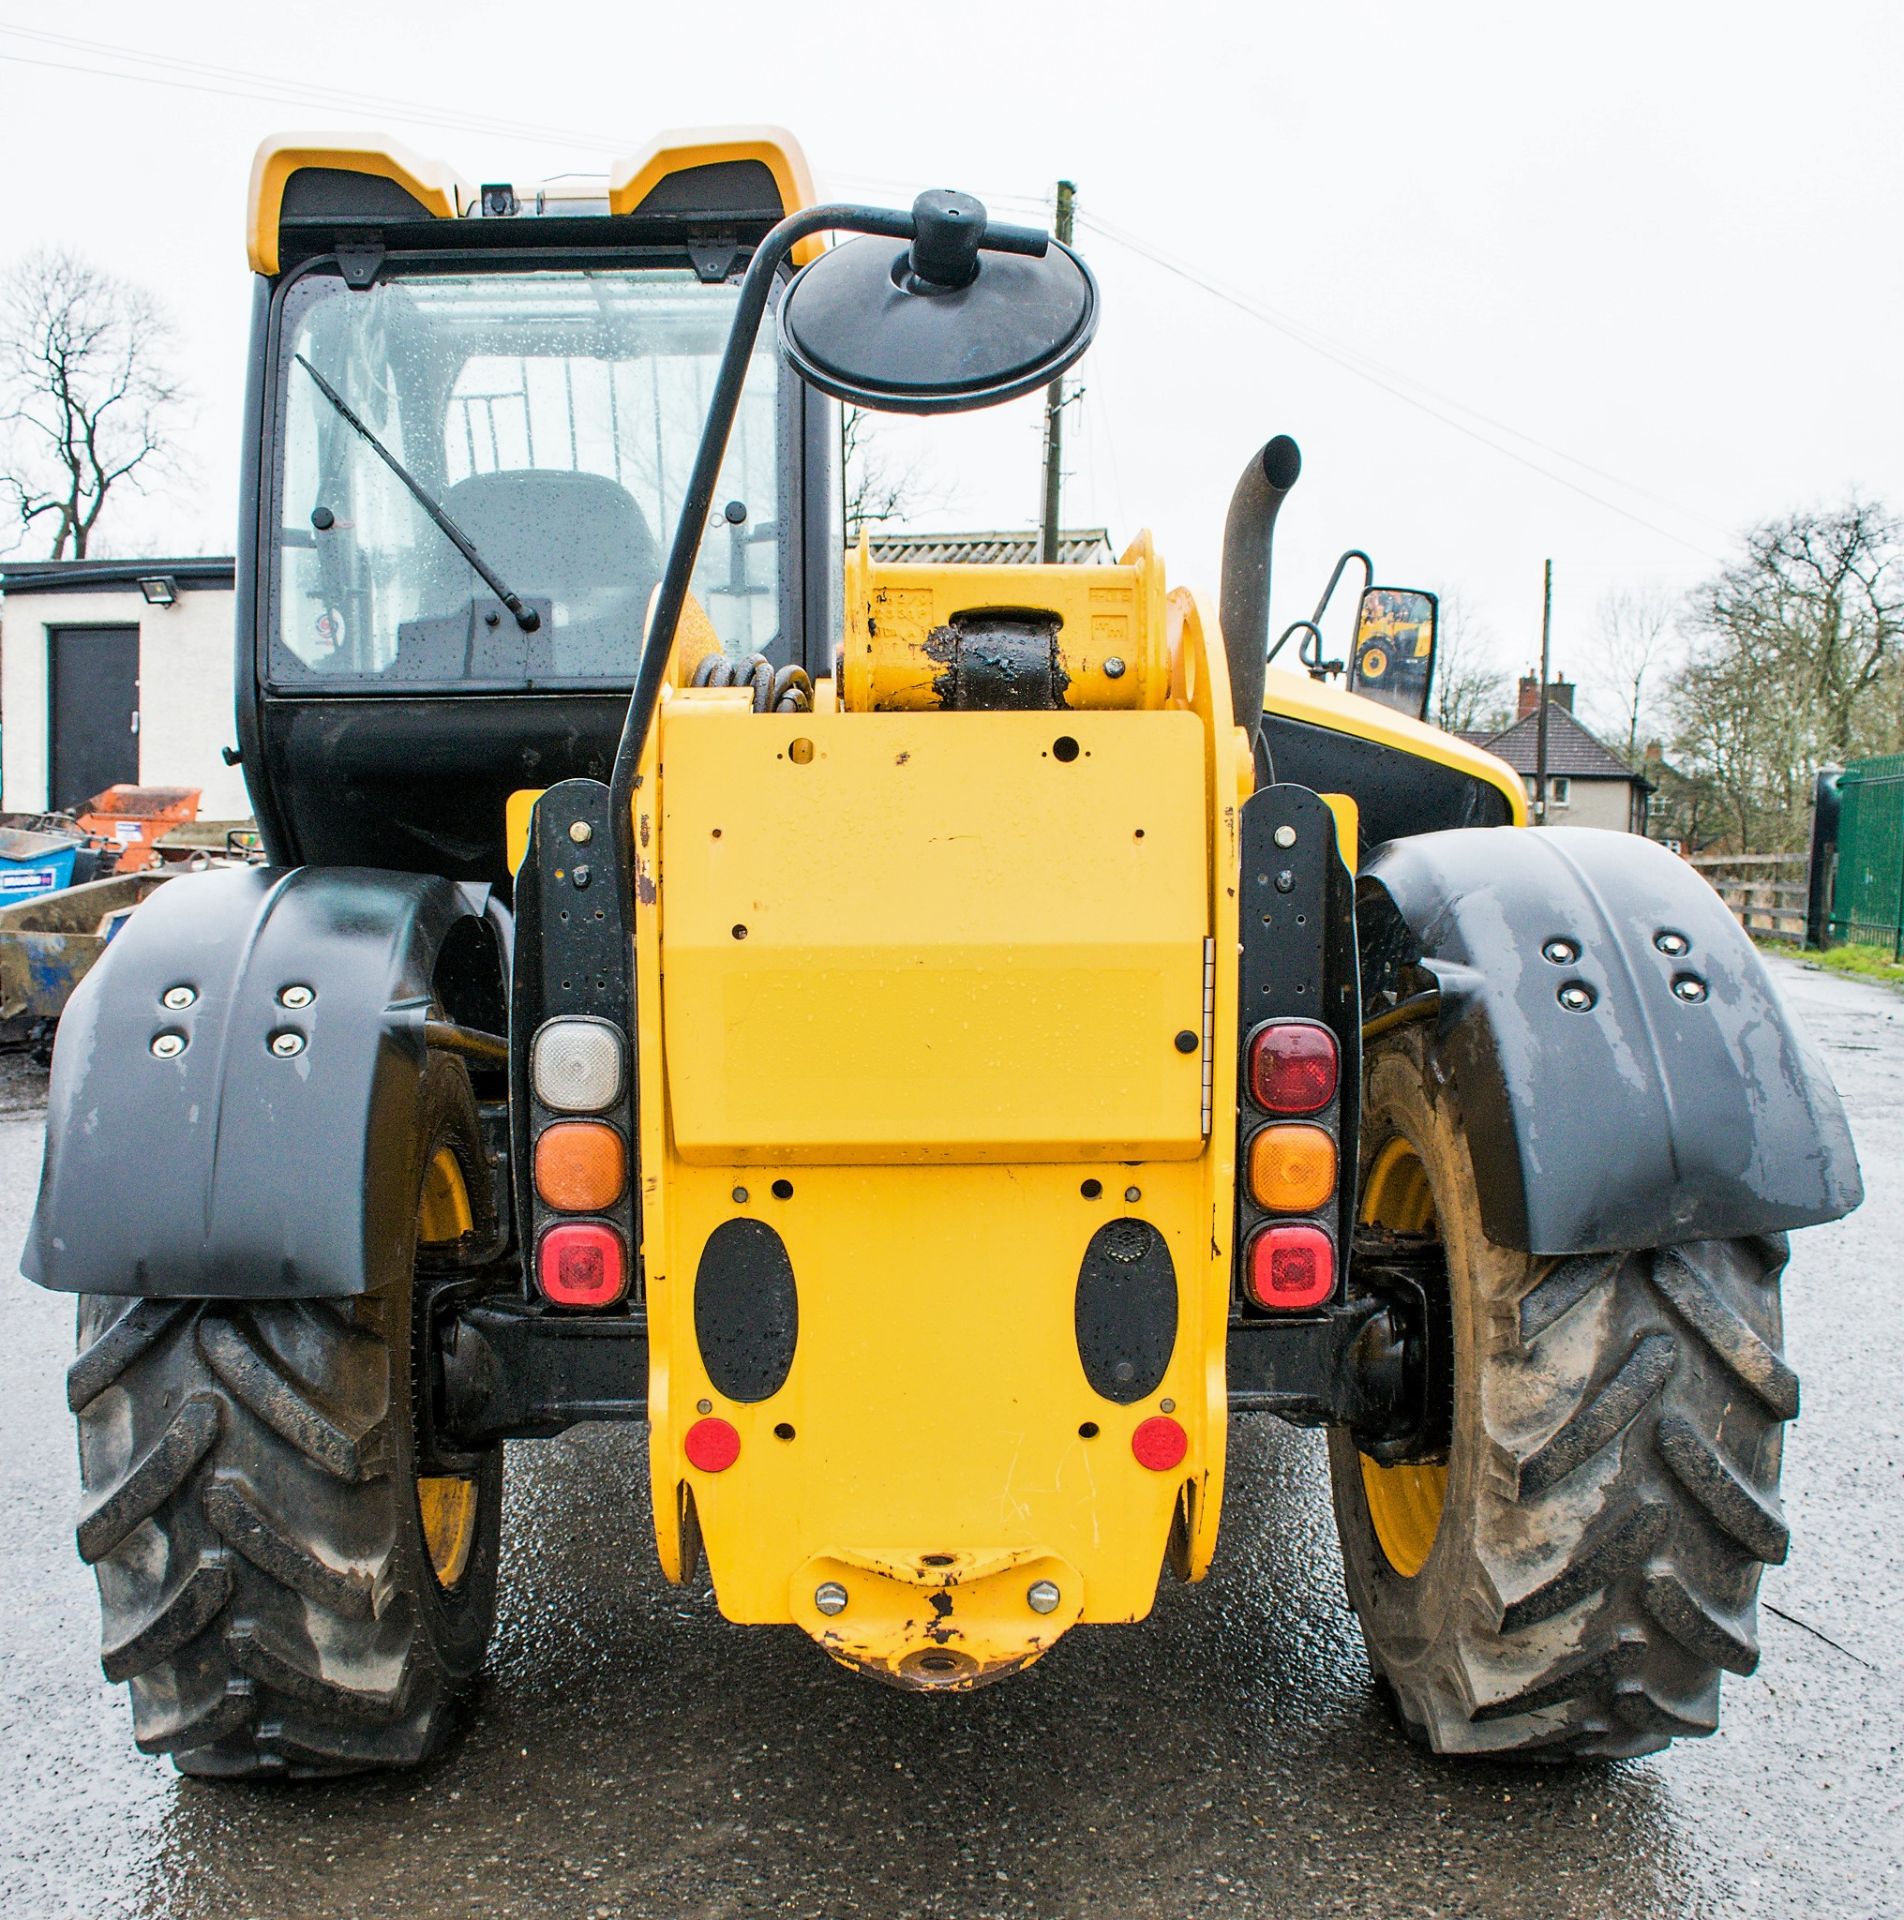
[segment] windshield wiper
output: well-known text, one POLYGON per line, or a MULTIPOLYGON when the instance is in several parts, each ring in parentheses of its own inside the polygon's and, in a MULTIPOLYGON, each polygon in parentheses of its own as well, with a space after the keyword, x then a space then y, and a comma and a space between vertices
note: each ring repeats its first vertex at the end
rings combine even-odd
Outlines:
POLYGON ((541 625, 540 615, 512 592, 480 556, 472 542, 449 515, 382 442, 334 388, 302 354, 293 355, 341 417, 371 447, 513 616, 523 632, 535 632, 541 625))

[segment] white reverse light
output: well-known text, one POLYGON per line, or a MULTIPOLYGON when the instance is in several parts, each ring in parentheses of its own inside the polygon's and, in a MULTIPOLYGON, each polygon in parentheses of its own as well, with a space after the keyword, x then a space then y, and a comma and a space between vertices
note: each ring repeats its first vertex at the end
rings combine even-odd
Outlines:
POLYGON ((608 1023, 591 1019, 573 1018, 550 1021, 536 1034, 532 1049, 531 1076, 535 1096, 545 1108, 561 1112, 599 1113, 617 1102, 622 1090, 622 1043, 620 1033, 608 1023))

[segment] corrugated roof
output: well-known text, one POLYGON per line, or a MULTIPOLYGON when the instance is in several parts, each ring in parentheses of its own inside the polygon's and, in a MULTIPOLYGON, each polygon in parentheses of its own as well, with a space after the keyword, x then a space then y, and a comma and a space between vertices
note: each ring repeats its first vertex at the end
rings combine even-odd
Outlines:
MULTIPOLYGON (((1548 704, 1548 743, 1547 770, 1550 776, 1589 779, 1615 779, 1651 787, 1643 775, 1634 772, 1583 725, 1568 709, 1551 700, 1548 704)), ((1504 731, 1491 736, 1464 735, 1527 777, 1537 773, 1538 711, 1529 714, 1504 731)))
MULTIPOLYGON (((1040 556, 1041 536, 1037 531, 999 530, 958 533, 870 533, 871 556, 877 564, 1035 564, 1040 556)), ((1059 538, 1059 563, 1077 565, 1106 564, 1115 559, 1107 528, 1088 528, 1063 531, 1059 538)))

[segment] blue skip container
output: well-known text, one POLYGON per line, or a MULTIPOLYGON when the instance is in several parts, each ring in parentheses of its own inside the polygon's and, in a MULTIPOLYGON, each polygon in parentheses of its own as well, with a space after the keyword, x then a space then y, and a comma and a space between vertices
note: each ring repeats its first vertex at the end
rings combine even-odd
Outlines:
POLYGON ((0 907, 59 891, 73 884, 80 843, 62 836, 19 829, 0 828, 0 907))

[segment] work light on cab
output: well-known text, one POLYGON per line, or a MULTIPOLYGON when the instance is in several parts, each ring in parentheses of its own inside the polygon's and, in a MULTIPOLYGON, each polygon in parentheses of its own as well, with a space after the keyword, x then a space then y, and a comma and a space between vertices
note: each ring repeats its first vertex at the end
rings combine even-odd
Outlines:
POLYGON ((1335 1096, 1339 1074, 1339 1056, 1336 1040, 1327 1028, 1308 1023, 1280 1022, 1265 1026, 1251 1040, 1249 1059, 1250 1089, 1252 1100, 1266 1112, 1285 1114, 1312 1114, 1326 1107, 1335 1096))
POLYGON ((537 1276, 542 1293, 555 1305, 578 1308, 602 1308, 620 1300, 626 1288, 626 1268, 621 1240, 613 1230, 596 1222, 565 1222, 546 1231, 538 1245, 537 1276))
POLYGON ((1317 1308, 1330 1297, 1335 1285, 1335 1251, 1328 1234, 1310 1224, 1272 1224, 1259 1230, 1248 1249, 1247 1286, 1251 1300, 1258 1306, 1279 1312, 1317 1308))

